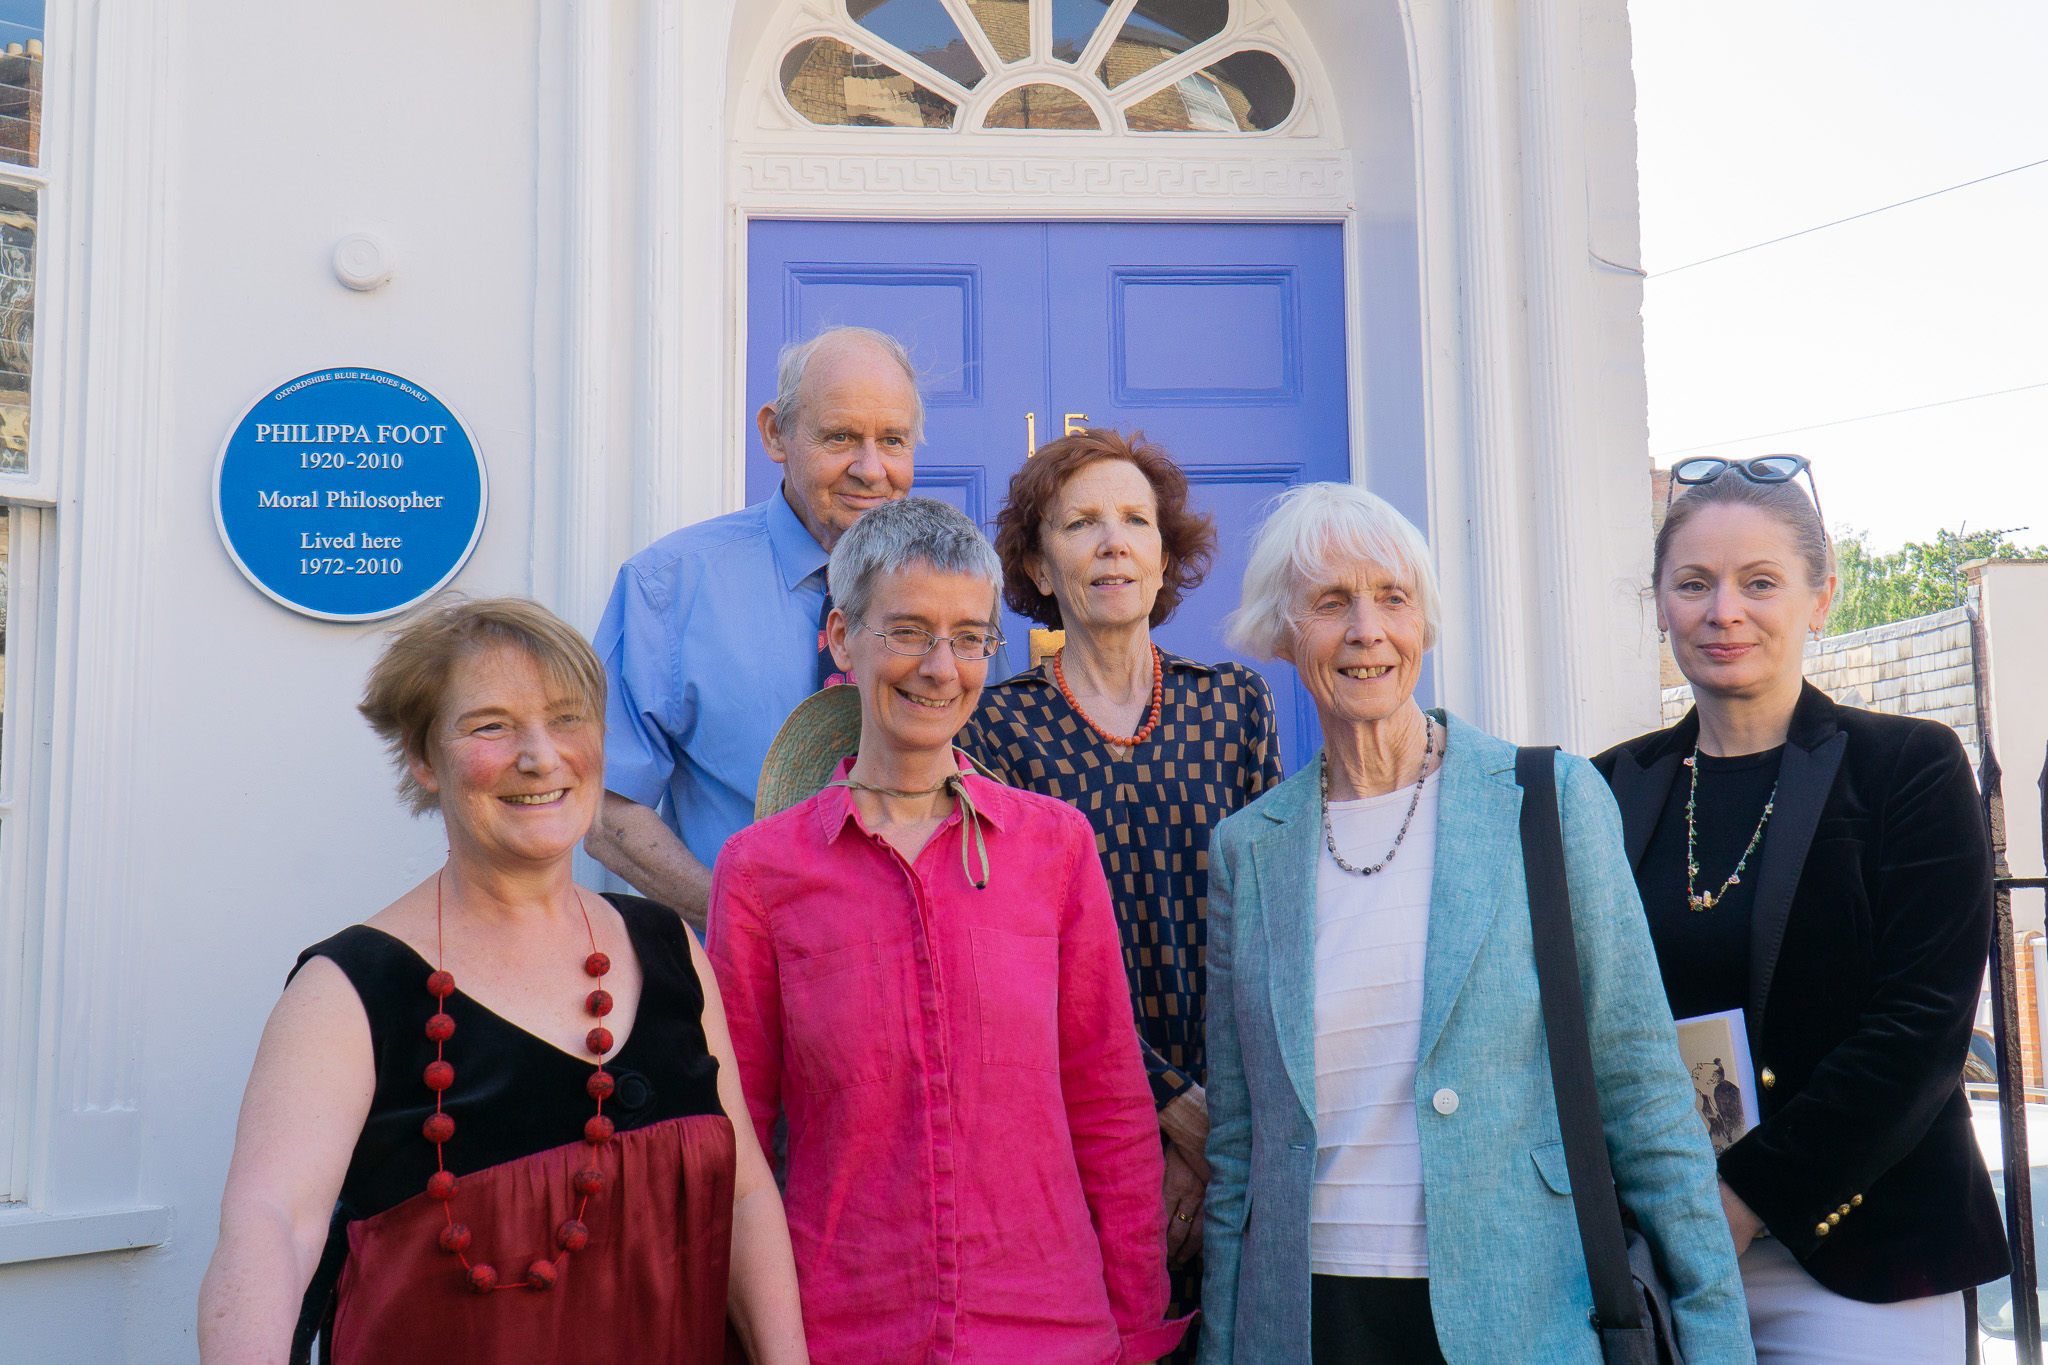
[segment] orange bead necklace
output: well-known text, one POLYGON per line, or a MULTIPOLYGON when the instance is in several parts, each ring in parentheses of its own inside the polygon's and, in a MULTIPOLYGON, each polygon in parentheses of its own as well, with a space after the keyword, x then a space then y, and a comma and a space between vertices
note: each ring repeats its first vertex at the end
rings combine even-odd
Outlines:
MULTIPOLYGON (((427 1182, 427 1195, 443 1204, 445 1223, 437 1238, 440 1249, 456 1257, 465 1271, 468 1287, 480 1295, 503 1289, 552 1289, 568 1256, 588 1244, 589 1230, 583 1219, 590 1197, 602 1191, 605 1175, 594 1167, 576 1172, 571 1183, 580 1200, 576 1214, 555 1229, 560 1255, 533 1260, 522 1279, 501 1283, 494 1267, 482 1261, 472 1264, 466 1254, 473 1238, 469 1228, 453 1219, 452 1202, 458 1182, 443 1160, 443 1145, 455 1132, 455 1121, 441 1109, 444 1093, 454 1084, 454 1069, 442 1056, 445 1044, 455 1031, 455 1021, 446 1011, 445 1000, 456 991, 453 975, 438 964, 427 980, 427 991, 437 1000, 437 1012, 426 1021, 425 1035, 436 1044, 436 1059, 425 1068, 422 1079, 435 1096, 435 1112, 424 1121, 422 1133, 435 1146, 437 1169, 427 1182)), ((595 1149, 610 1141, 615 1130, 613 1121, 602 1113, 603 1100, 615 1091, 615 1078, 603 1067, 603 1056, 613 1048, 614 1037, 602 1021, 613 1009, 613 997, 600 987, 587 996, 584 1009, 599 1022, 586 1034, 586 1048, 599 1059, 586 1084, 586 1092, 596 1103, 596 1113, 584 1126, 584 1141, 595 1149)), ((577 904, 582 913, 592 950, 583 965, 587 975, 598 980, 610 971, 610 958, 598 950, 587 908, 578 887, 577 904)), ((445 962, 442 926, 442 879, 437 875, 436 918, 436 962, 445 962)))
POLYGON ((1160 723, 1163 710, 1163 661, 1157 645, 1152 647, 1153 665, 1153 687, 1149 718, 1144 726, 1132 737, 1119 737, 1111 734, 1089 717, 1080 705, 1065 679, 1061 662, 1065 647, 1054 653, 1052 661, 1056 683, 1066 701, 1089 728, 1108 745, 1132 749, 1146 742, 1160 723))

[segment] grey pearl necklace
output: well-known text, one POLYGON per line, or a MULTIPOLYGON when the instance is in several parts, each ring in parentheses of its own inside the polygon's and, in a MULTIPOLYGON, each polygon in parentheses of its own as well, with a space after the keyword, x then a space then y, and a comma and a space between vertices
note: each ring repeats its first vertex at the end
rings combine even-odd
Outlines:
POLYGON ((1355 867, 1346 862, 1337 849, 1331 822, 1327 756, 1319 769, 1322 821, 1326 847, 1335 862, 1344 872, 1363 877, 1379 873, 1393 860, 1408 832, 1418 808, 1434 750, 1433 723, 1428 713, 1424 711, 1425 743, 1421 774, 1417 780, 1408 810, 1392 847, 1379 863, 1363 868, 1355 867))

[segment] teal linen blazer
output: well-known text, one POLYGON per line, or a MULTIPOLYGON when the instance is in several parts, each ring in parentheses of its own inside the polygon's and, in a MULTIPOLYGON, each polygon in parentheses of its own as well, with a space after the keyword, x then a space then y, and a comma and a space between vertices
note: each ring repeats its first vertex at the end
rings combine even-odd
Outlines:
MULTIPOLYGON (((1451 1364, 1599 1365, 1601 1354, 1552 1090, 1520 847, 1515 748, 1441 712, 1446 729, 1415 1089, 1426 1209, 1431 1303, 1441 1348, 1451 1364), (1458 1096, 1450 1114, 1431 1101, 1443 1090, 1458 1096)), ((1217 827, 1209 857, 1207 1029, 1210 1182, 1205 1211, 1203 1365, 1307 1365, 1310 1359, 1310 1200, 1317 1160, 1314 1039, 1316 888, 1322 833, 1318 758, 1217 827)), ((1663 1267, 1687 1365, 1734 1365, 1755 1360, 1735 1255, 1720 1205, 1714 1156, 1695 1107, 1608 786, 1584 759, 1560 755, 1557 773, 1566 858, 1604 1128, 1616 1183, 1663 1267)))

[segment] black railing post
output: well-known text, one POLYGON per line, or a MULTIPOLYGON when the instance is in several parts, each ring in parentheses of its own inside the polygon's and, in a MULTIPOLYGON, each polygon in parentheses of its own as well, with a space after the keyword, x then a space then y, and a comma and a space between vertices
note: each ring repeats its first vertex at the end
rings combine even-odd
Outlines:
MULTIPOLYGON (((1992 852, 1994 887, 1994 914, 1991 965, 1996 991, 1994 1003, 1994 1038, 1997 1067, 2006 1227, 2012 1264, 2009 1281, 2017 1365, 2043 1365, 2022 1043, 2018 1016, 2016 944, 2014 940, 2000 768, 1993 744, 1984 621, 1977 600, 1970 604, 1973 685, 1980 759, 1979 782, 1992 852)), ((2044 808, 2044 833, 2048 833, 2048 808, 2044 808)))

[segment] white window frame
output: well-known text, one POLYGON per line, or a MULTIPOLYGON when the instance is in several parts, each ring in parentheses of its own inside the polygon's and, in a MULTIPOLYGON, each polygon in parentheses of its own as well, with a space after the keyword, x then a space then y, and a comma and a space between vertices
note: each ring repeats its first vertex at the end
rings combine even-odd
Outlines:
POLYGON ((134 857, 141 817, 132 796, 131 764, 140 747, 148 595, 147 533, 167 443, 162 423, 166 99, 170 84, 170 0, 46 0, 39 167, 0 167, 0 179, 38 187, 36 306, 28 469, 0 476, 0 503, 13 520, 6 713, 12 720, 0 772, 0 1066, 0 1264, 158 1244, 169 1234, 169 1211, 143 1200, 138 975, 145 896, 134 857))
POLYGON ((40 1014, 45 917, 41 912, 48 830, 48 772, 43 757, 50 737, 43 644, 55 580, 45 571, 45 548, 52 548, 60 459, 54 398, 60 392, 47 359, 63 356, 65 208, 64 176, 50 173, 70 155, 71 118, 50 116, 65 108, 78 64, 70 0, 45 0, 41 123, 36 166, 0 163, 0 183, 36 191, 34 310, 27 459, 21 471, 0 471, 0 514, 9 517, 4 745, 0 743, 0 1210, 25 1202, 30 1186, 30 1137, 37 1108, 39 1042, 47 1035, 40 1014))

